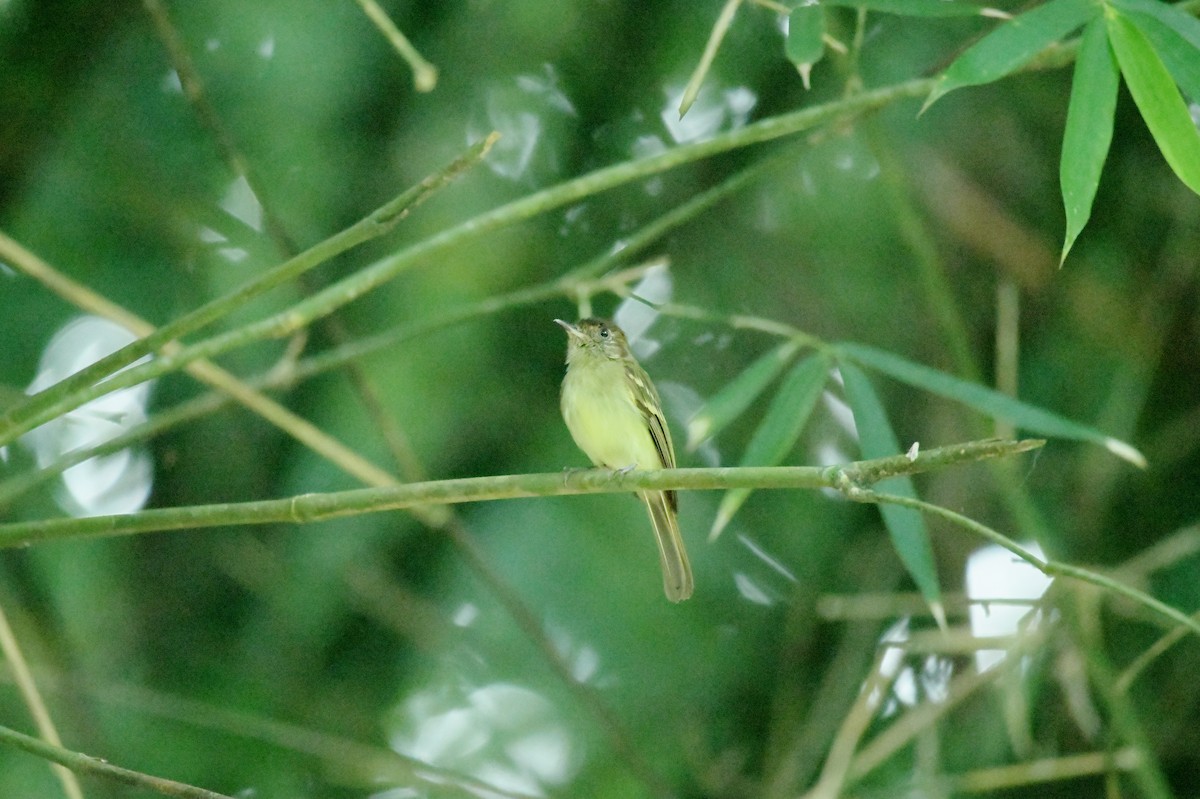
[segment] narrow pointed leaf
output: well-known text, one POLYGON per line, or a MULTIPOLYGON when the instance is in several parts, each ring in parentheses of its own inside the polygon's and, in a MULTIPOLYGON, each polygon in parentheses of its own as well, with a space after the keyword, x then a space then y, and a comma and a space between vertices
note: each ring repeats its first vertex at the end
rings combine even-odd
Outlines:
POLYGON ((809 86, 808 76, 812 67, 824 57, 825 10, 818 5, 799 5, 790 12, 787 38, 785 44, 785 55, 800 71, 806 90, 809 86))
MULTIPOLYGON (((913 508, 881 503, 879 508, 895 549, 926 601, 937 612, 941 607, 940 586, 927 527, 921 514, 913 508)), ((840 361, 839 366, 844 382, 847 401, 853 413, 863 458, 868 459, 903 453, 884 409, 867 376, 853 363, 840 361)), ((878 491, 913 498, 917 497, 911 478, 903 476, 881 481, 873 487, 878 491)))
POLYGON ((1172 29, 1195 48, 1200 51, 1200 20, 1188 13, 1182 11, 1174 5, 1156 0, 1110 0, 1112 6, 1124 12, 1145 14, 1152 17, 1172 29))
POLYGON ((938 17, 984 15, 997 15, 999 12, 992 8, 958 0, 821 0, 821 5, 863 8, 872 11, 907 16, 938 17))
MULTIPOLYGON (((1142 13, 1132 12, 1127 15, 1145 35, 1182 91, 1194 101, 1200 101, 1200 45, 1180 34, 1178 30, 1164 23, 1157 17, 1142 13)), ((1200 22, 1190 17, 1186 18, 1200 26, 1200 22)))
MULTIPOLYGON (((829 358, 823 354, 813 354, 796 364, 784 379, 761 422, 749 441, 739 466, 774 466, 779 464, 795 445, 819 398, 827 380, 830 367, 829 358)), ((719 506, 709 539, 714 541, 752 492, 748 489, 732 489, 725 494, 719 506)))
POLYGON ((1129 18, 1116 11, 1110 11, 1107 17, 1109 37, 1123 76, 1140 112, 1165 159, 1179 178, 1194 192, 1200 193, 1200 135, 1170 74, 1146 37, 1129 18))
POLYGON ((1111 141, 1119 78, 1116 62, 1108 44, 1106 27, 1103 19, 1095 19, 1086 26, 1076 62, 1064 136, 1060 167, 1060 181, 1066 217, 1066 232, 1061 258, 1064 262, 1072 245, 1090 217, 1093 202, 1111 141))
POLYGON ((1200 100, 1200 79, 1196 75, 1200 68, 1200 60, 1196 57, 1200 48, 1200 20, 1173 5, 1155 0, 1113 0, 1112 5, 1126 14, 1147 37, 1176 81, 1193 100, 1200 100))
POLYGON ((794 357, 800 345, 793 341, 788 341, 758 359, 726 386, 706 402, 687 424, 687 449, 692 450, 705 440, 714 435, 739 416, 766 388, 794 357))
POLYGON ((1146 461, 1143 455, 1129 444, 1108 436, 1096 429, 1073 421, 1037 406, 1031 405, 979 384, 966 381, 923 365, 918 364, 886 351, 855 343, 840 343, 838 347, 839 352, 859 363, 879 371, 907 384, 971 407, 992 418, 1005 420, 1024 430, 1040 435, 1083 441, 1100 445, 1119 457, 1141 468, 1145 468, 1146 461))
POLYGON ((988 83, 999 79, 1019 68, 1048 46, 1087 22, 1099 13, 1101 7, 1092 0, 1052 0, 1046 3, 1007 21, 961 54, 943 73, 923 106, 922 112, 945 94, 957 88, 988 83))

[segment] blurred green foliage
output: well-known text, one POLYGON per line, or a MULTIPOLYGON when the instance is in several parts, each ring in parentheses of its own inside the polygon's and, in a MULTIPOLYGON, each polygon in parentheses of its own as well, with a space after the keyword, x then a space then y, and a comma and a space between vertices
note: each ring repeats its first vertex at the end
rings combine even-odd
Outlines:
MULTIPOLYGON (((453 779, 419 780, 387 747, 523 796, 795 796, 811 788, 881 649, 880 633, 910 613, 913 636, 931 627, 875 510, 815 492, 755 492, 714 545, 703 543, 721 496, 684 494, 680 516, 696 573, 696 597, 676 607, 663 600, 647 522, 636 500, 610 495, 463 505, 449 532, 396 512, 297 526, 207 530, 51 544, 0 553, 0 599, 68 748, 231 795, 261 797, 468 795, 453 779), (828 610, 839 595, 878 596, 877 611, 849 621, 828 610)), ((341 331, 317 324, 303 343, 305 355, 556 277, 614 248, 641 226, 759 158, 790 151, 787 164, 661 239, 645 255, 669 255, 675 300, 724 316, 741 313, 785 323, 824 339, 862 341, 959 376, 992 382, 1000 287, 1019 292, 1019 396, 1139 446, 1151 463, 1140 473, 1097 447, 1061 442, 996 472, 977 466, 921 476, 919 494, 1073 562, 1114 567, 1136 556, 1159 559, 1125 577, 1185 613, 1200 609, 1200 490, 1200 204, 1167 167, 1124 89, 1091 221, 1059 271, 1064 222, 1056 177, 1072 70, 1062 67, 952 93, 918 118, 915 100, 792 139, 711 157, 589 198, 435 256, 336 314, 341 331)), ((284 308, 308 292, 485 210, 595 169, 675 146, 678 98, 720 9, 719 2, 383 4, 441 78, 428 95, 355 3, 201 1, 167 9, 213 107, 249 166, 263 205, 297 248, 323 240, 438 168, 493 127, 505 136, 491 157, 395 229, 219 323, 229 329, 284 308)), ((245 215, 236 178, 186 96, 148 13, 138 3, 0 1, 0 230, 75 279, 158 325, 234 288, 286 257, 281 244, 245 215)), ((1029 662, 933 720, 852 793, 948 795, 966 786, 938 779, 994 766, 1143 746, 1140 777, 1123 765, 1107 778, 1154 795, 1157 775, 1179 796, 1200 792, 1199 644, 1186 636, 1113 700, 1095 662, 1120 672, 1167 630, 1141 609, 1059 584, 1053 598, 1074 612, 1045 611, 1043 646, 1029 662)), ((438 478, 582 468, 557 410, 565 341, 551 319, 575 313, 566 299, 502 311, 410 339, 361 360, 361 369, 427 475, 438 478)), ((994 20, 867 15, 854 59, 827 51, 807 92, 786 56, 778 12, 749 3, 742 7, 685 122, 712 133, 840 97, 848 85, 887 86, 942 69, 994 20)), ((357 487, 353 479, 246 410, 228 408, 155 438, 152 507, 232 502, 357 487)), ((778 341, 769 335, 663 314, 648 333, 662 348, 642 361, 661 389, 678 443, 690 414, 778 341)), ((29 386, 48 340, 78 310, 0 263, 0 397, 29 386)), ((384 468, 401 472, 354 379, 339 369, 279 393, 285 405, 384 468)), ((936 446, 992 432, 960 407, 884 379, 874 380, 900 441, 936 446)), ((821 405, 786 464, 855 459, 855 442, 828 406, 821 405)), ((54 773, 31 755, 0 748, 0 796, 60 796, 54 773)), ((770 400, 765 396, 681 465, 737 464, 770 400)), ((970 649, 935 658, 915 643, 904 656, 921 702, 938 704, 936 672, 969 673, 970 649)), ((931 521, 943 591, 959 592, 965 557, 982 542, 931 521)), ((220 364, 245 377, 270 369, 289 345, 280 341, 231 353, 220 364)), ((1104 768, 1050 786, 1022 782, 1005 795, 1098 795, 1104 768)), ((56 484, 0 509, 2 521, 56 516, 56 484)), ((26 704, 10 681, 0 684, 0 725, 32 731, 26 704)), ((178 374, 155 384, 153 408, 166 409, 203 391, 178 374)), ((905 706, 893 687, 862 738, 878 741, 905 706)), ((826 29, 838 42, 854 41, 855 11, 829 9, 826 29)), ((19 444, 0 453, 0 481, 36 467, 19 444)), ((88 778, 87 797, 150 795, 88 778)), ((594 310, 609 315, 618 300, 597 295, 594 310)))

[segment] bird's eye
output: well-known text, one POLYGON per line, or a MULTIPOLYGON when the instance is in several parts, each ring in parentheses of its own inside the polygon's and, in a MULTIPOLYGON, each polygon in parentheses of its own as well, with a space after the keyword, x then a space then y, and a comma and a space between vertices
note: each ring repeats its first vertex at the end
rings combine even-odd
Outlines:
POLYGON ((599 335, 603 338, 608 338, 610 334, 608 328, 601 328, 599 335))

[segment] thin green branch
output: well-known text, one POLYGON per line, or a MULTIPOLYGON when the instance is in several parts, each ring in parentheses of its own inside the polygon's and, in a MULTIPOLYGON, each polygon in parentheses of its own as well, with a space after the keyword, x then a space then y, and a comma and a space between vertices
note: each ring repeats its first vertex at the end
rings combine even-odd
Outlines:
POLYGON ((875 660, 856 700, 846 713, 830 747, 820 775, 815 786, 806 795, 806 799, 835 799, 842 793, 850 767, 861 740, 866 733, 897 674, 897 670, 886 668, 884 664, 886 649, 881 649, 876 654, 875 660))
MULTIPOLYGON (((323 373, 397 344, 459 323, 577 293, 583 284, 626 261, 630 256, 644 250, 671 230, 697 217, 700 213, 781 166, 791 156, 785 153, 776 158, 765 160, 729 177, 723 182, 699 194, 647 224, 630 236, 622 240, 620 248, 597 257, 550 281, 481 300, 468 306, 439 315, 392 328, 316 355, 297 364, 295 374, 300 379, 323 373)), ((674 313, 683 306, 667 305, 658 307, 665 313, 674 313)), ((773 325, 769 332, 777 332, 785 326, 762 319, 763 325, 773 325)), ((713 314, 714 319, 727 322, 730 316, 713 314)), ((800 331, 787 327, 788 335, 800 335, 800 331)), ((613 286, 606 281, 606 288, 613 290, 613 286)), ((734 317, 735 321, 749 317, 734 317)))
POLYGON ((1047 575, 1067 577, 1100 587, 1136 602, 1200 635, 1200 619, 1188 615, 1135 588, 1106 575, 1081 567, 1041 558, 992 528, 946 508, 920 500, 863 489, 847 479, 838 486, 848 497, 857 501, 895 504, 917 509, 944 519, 1006 549, 1047 575))
MULTIPOLYGON (((1143 550, 1120 566, 1118 574, 1136 582, 1145 580, 1151 573, 1177 564, 1181 561, 1195 556, 1200 549, 1200 526, 1192 525, 1181 530, 1143 550)), ((1186 626, 1175 626, 1125 666, 1115 683, 1115 690, 1126 692, 1132 684, 1150 665, 1190 632, 1186 626)), ((1200 621, 1200 610, 1191 615, 1200 621)))
POLYGON ((0 742, 58 764, 78 773, 113 780, 132 787, 144 789, 180 799, 233 799, 229 796, 194 786, 116 766, 102 759, 65 749, 0 725, 0 742))
MULTIPOLYGON (((1187 626, 1179 625, 1170 630, 1142 652, 1127 665, 1116 679, 1114 684, 1115 690, 1123 693, 1128 691, 1134 682, 1153 662, 1164 654, 1191 631, 1187 626)), ((1200 623, 1200 612, 1191 614, 1200 623)))
POLYGON ((750 330, 782 338, 792 339, 801 346, 809 347, 823 351, 830 351, 829 346, 823 341, 789 324, 765 317, 745 314, 732 314, 724 312, 712 311, 700 306, 674 302, 668 302, 653 306, 662 314, 687 319, 721 324, 736 330, 750 330))
POLYGON ((356 0, 364 13, 379 30, 403 59, 408 63, 413 72, 415 89, 419 92, 431 92, 437 86, 438 70, 420 54, 375 0, 356 0))
POLYGON ((233 133, 223 121, 207 94, 203 80, 179 32, 171 19, 163 0, 143 0, 143 5, 150 18, 156 33, 179 80, 181 89, 201 126, 207 131, 223 161, 232 173, 243 178, 263 210, 264 229, 282 253, 294 256, 296 247, 278 217, 266 201, 262 184, 237 145, 233 133))
MULTIPOLYGON (((239 289, 178 318, 8 410, 0 418, 0 446, 10 443, 24 433, 117 388, 112 381, 97 382, 143 357, 231 312, 264 293, 302 274, 357 245, 388 232, 416 207, 482 159, 496 139, 498 134, 492 134, 463 153, 458 159, 385 204, 357 223, 276 267, 239 289)), ((0 258, 10 257, 9 238, 0 235, 0 258)), ((178 362, 176 368, 205 356, 198 355, 178 362)), ((302 324, 286 330, 290 333, 302 324)))
POLYGON ((572 270, 554 282, 560 286, 569 286, 580 280, 594 277, 628 260, 629 256, 641 251, 664 236, 668 232, 697 217, 703 212, 757 180, 779 170, 795 160, 796 154, 792 149, 787 149, 774 156, 764 159, 733 174, 720 183, 697 194, 643 226, 630 235, 622 238, 616 248, 572 270))
POLYGON ((1009 441, 988 440, 926 450, 914 458, 900 455, 830 467, 702 468, 628 472, 593 469, 558 473, 510 475, 455 479, 318 494, 304 494, 285 499, 144 510, 133 514, 22 522, 0 525, 0 549, 67 538, 88 538, 207 527, 272 523, 307 523, 363 513, 492 500, 598 493, 630 492, 649 489, 704 490, 739 488, 840 488, 866 485, 888 477, 1025 452, 1043 445, 1039 440, 1009 441))
POLYGON ((993 792, 1091 776, 1100 776, 1116 770, 1123 772, 1135 771, 1141 761, 1141 754, 1135 747, 1125 747, 1112 752, 1104 751, 1044 758, 1018 763, 976 769, 959 774, 947 775, 936 778, 932 784, 924 783, 913 787, 922 793, 949 795, 976 792, 993 792))
POLYGON ((701 57, 688 82, 680 100, 679 111, 680 119, 684 116, 695 101, 705 77, 728 30, 731 25, 742 0, 726 0, 711 32, 701 57))

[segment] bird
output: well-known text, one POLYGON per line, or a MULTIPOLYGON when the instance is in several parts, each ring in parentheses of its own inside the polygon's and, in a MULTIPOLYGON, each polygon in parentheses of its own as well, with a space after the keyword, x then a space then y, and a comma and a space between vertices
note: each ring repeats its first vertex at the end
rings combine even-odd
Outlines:
MULTIPOLYGON (((558 319, 554 320, 568 333, 566 368, 561 390, 561 414, 574 441, 596 466, 621 471, 675 468, 677 459, 657 389, 630 350, 626 334, 612 321, 587 317, 574 324, 558 319)), ((658 546, 665 596, 674 603, 691 597, 694 587, 693 575, 677 519, 678 499, 675 490, 638 492, 649 513, 658 546)))

